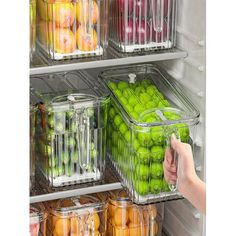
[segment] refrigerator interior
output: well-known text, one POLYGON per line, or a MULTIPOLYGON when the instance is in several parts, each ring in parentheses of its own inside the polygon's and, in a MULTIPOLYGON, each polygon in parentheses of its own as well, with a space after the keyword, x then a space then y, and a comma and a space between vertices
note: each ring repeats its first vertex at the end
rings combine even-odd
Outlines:
MULTIPOLYGON (((206 78, 205 69, 205 27, 206 23, 205 10, 206 4, 204 0, 196 0, 192 1, 182 0, 178 0, 177 13, 177 48, 186 51, 188 55, 184 58, 154 62, 165 69, 169 73, 180 83, 184 86, 186 95, 193 101, 200 111, 200 122, 198 125, 198 131, 194 143, 194 154, 196 171, 200 178, 205 181, 205 82, 206 78)), ((166 235, 171 236, 196 236, 205 235, 205 217, 200 214, 187 200, 177 200, 175 201, 165 202, 165 209, 163 227, 166 235)), ((91 68, 81 71, 89 80, 90 76, 96 76, 105 68, 101 67, 99 68, 91 68)))

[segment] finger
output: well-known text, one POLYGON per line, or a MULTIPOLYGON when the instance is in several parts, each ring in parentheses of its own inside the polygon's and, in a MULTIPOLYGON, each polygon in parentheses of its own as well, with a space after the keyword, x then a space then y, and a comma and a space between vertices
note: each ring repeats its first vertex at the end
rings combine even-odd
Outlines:
POLYGON ((176 182, 177 178, 177 176, 168 172, 166 172, 165 174, 164 172, 164 177, 167 182, 170 183, 176 182))
POLYGON ((164 161, 163 164, 163 169, 169 172, 176 173, 176 169, 177 170, 175 163, 174 165, 172 165, 166 161, 164 161))
POLYGON ((185 156, 185 154, 189 152, 190 150, 191 152, 191 146, 189 144, 183 143, 176 139, 177 138, 173 135, 172 134, 171 141, 171 147, 179 154, 180 158, 184 156, 185 156))
POLYGON ((173 158, 172 153, 170 148, 167 148, 165 154, 165 161, 171 165, 172 164, 172 160, 173 158))

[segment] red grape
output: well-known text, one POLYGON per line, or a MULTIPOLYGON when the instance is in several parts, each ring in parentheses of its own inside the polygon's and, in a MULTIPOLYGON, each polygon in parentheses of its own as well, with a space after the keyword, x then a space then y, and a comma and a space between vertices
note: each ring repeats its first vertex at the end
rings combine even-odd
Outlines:
POLYGON ((163 27, 160 27, 161 31, 159 32, 157 32, 153 27, 152 34, 152 38, 153 42, 155 42, 159 43, 163 41, 164 41, 168 40, 166 39, 167 35, 167 23, 165 22, 163 22, 163 27), (163 35, 163 40, 162 37, 162 33, 163 35))
POLYGON ((143 17, 147 16, 145 17, 147 18, 149 11, 150 7, 149 6, 149 0, 136 0, 135 3, 135 15, 138 17, 143 17), (145 14, 146 12, 146 15, 145 14))
POLYGON ((129 14, 132 14, 134 6, 134 0, 123 0, 119 0, 119 7, 121 12, 125 12, 125 10, 128 11, 129 14), (128 1, 127 7, 129 8, 127 10, 126 8, 126 4, 125 6, 126 1, 128 1))
POLYGON ((150 28, 148 22, 144 23, 146 22, 143 20, 139 21, 141 22, 137 21, 136 26, 137 40, 139 44, 141 44, 145 43, 145 38, 147 43, 148 43, 150 39, 150 28))
POLYGON ((126 23, 128 24, 125 24, 125 22, 122 17, 119 22, 120 23, 118 29, 118 30, 120 41, 125 43, 126 44, 132 44, 136 42, 136 31, 135 22, 129 18, 127 22, 126 23))

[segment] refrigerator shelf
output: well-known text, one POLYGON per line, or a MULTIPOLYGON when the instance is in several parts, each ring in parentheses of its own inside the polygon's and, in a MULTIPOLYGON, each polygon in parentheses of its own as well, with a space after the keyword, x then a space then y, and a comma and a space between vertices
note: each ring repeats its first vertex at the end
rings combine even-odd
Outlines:
POLYGON ((122 65, 141 63, 175 59, 183 58, 187 57, 187 52, 176 48, 153 52, 148 52, 136 53, 131 55, 117 52, 117 51, 110 47, 104 51, 104 55, 102 56, 87 58, 75 59, 58 61, 54 61, 50 59, 45 58, 43 54, 37 50, 33 57, 32 61, 30 65, 30 75, 34 75, 41 74, 59 72, 64 72, 74 70, 107 67, 117 65, 117 66, 122 65))
POLYGON ((118 189, 122 189, 122 185, 113 173, 109 168, 106 168, 104 180, 95 182, 96 183, 88 183, 84 184, 74 185, 63 187, 54 188, 46 187, 43 179, 39 177, 36 172, 36 176, 35 187, 34 185, 30 194, 30 203, 42 202, 51 200, 64 198, 76 196, 81 195, 101 192, 114 190, 118 189))

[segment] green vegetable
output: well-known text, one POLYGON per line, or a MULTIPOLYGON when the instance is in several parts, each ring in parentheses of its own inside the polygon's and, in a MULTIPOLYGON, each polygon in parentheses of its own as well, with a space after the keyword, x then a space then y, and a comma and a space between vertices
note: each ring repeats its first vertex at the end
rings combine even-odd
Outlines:
POLYGON ((158 163, 152 163, 150 167, 150 173, 152 178, 155 179, 160 178, 163 174, 163 168, 162 164, 158 163))
POLYGON ((152 194, 156 194, 162 191, 162 179, 151 179, 150 184, 150 190, 152 194))

